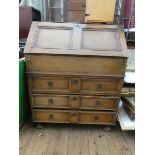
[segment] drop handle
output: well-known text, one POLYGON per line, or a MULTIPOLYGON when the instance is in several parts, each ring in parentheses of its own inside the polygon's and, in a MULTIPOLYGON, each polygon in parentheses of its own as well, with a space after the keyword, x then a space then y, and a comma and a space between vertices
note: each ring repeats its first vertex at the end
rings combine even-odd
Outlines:
POLYGON ((49 115, 48 119, 51 120, 54 118, 53 114, 49 114, 49 115))
POLYGON ((48 105, 52 105, 53 104, 53 100, 54 99, 50 98, 48 100, 48 105))
POLYGON ((99 116, 95 116, 94 119, 95 121, 99 121, 99 116))
POLYGON ((48 87, 52 87, 53 86, 53 82, 52 81, 48 81, 48 87))
POLYGON ((72 113, 72 116, 75 117, 76 115, 76 113, 72 113))
POLYGON ((95 104, 97 106, 101 106, 101 102, 100 101, 96 101, 95 104))
POLYGON ((74 101, 76 101, 80 98, 77 96, 71 96, 71 99, 74 101))
POLYGON ((72 79, 71 82, 73 84, 77 84, 78 82, 78 80, 76 79, 72 79))
POLYGON ((98 90, 101 90, 103 87, 102 83, 97 83, 97 85, 96 86, 98 90))

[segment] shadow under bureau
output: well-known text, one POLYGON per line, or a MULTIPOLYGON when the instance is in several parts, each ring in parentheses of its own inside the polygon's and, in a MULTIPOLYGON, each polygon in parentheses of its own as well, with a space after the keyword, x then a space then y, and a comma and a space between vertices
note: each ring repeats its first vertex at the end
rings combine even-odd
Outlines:
POLYGON ((31 102, 32 116, 33 122, 62 123, 93 124, 115 125, 119 100, 121 93, 126 66, 127 58, 127 49, 124 35, 123 28, 116 25, 100 25, 65 23, 34 22, 33 22, 30 31, 27 41, 24 53, 25 53, 26 65, 26 72, 28 77, 29 93, 31 102))

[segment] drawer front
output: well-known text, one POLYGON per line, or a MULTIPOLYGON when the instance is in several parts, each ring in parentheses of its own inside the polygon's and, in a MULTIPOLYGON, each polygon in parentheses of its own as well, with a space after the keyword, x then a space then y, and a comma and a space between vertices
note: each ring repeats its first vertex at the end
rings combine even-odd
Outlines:
POLYGON ((50 77, 42 77, 38 78, 32 78, 32 91, 43 91, 60 92, 58 91, 65 92, 69 92, 69 88, 70 88, 69 84, 70 82, 68 78, 51 77, 50 77))
POLYGON ((101 94, 104 93, 111 93, 118 92, 118 94, 122 87, 122 80, 118 79, 81 79, 81 86, 80 91, 83 93, 93 93, 97 94, 96 93, 100 94, 101 92, 101 94))
POLYGON ((99 110, 116 110, 118 106, 118 105, 119 98, 117 97, 106 97, 90 96, 82 96, 80 102, 80 107, 78 108, 83 109, 90 109, 94 110, 92 109, 99 110))
POLYGON ((70 123, 87 124, 115 124, 116 118, 116 113, 112 112, 96 112, 84 111, 70 110, 72 111, 65 110, 67 111, 59 110, 33 110, 32 114, 33 116, 33 121, 36 122, 40 122, 57 123, 70 123))
POLYGON ((80 111, 79 116, 79 120, 82 125, 82 123, 87 124, 115 124, 116 119, 116 115, 115 113, 105 112, 88 112, 80 111))
POLYGON ((85 10, 86 4, 86 2, 84 1, 68 1, 67 10, 85 10))
POLYGON ((54 108, 70 108, 69 103, 69 96, 59 95, 32 95, 32 106, 35 107, 39 107, 54 108))
POLYGON ((32 91, 33 92, 46 92, 57 93, 59 92, 67 94, 68 93, 87 94, 91 94, 95 95, 99 94, 119 94, 121 90, 123 84, 123 80, 119 78, 111 78, 113 79, 106 78, 102 79, 90 78, 76 78, 62 77, 64 78, 56 77, 38 77, 33 75, 33 76, 29 78, 29 84, 32 91))
POLYGON ((59 55, 61 56, 51 55, 47 55, 41 54, 43 55, 26 55, 26 59, 27 71, 30 72, 46 72, 56 74, 65 74, 72 75, 76 74, 83 75, 91 75, 96 76, 111 75, 115 76, 116 75, 124 77, 125 67, 126 63, 126 59, 120 58, 100 57, 89 57, 69 56, 65 56, 59 55))
POLYGON ((44 122, 59 123, 78 123, 79 121, 79 115, 78 111, 69 111, 65 110, 67 111, 53 110, 34 110, 33 113, 33 121, 36 122, 44 122))
POLYGON ((89 96, 71 95, 44 95, 46 94, 42 95, 37 94, 33 95, 32 96, 32 107, 45 108, 55 108, 72 109, 82 109, 99 110, 116 110, 118 105, 118 102, 119 98, 117 97, 107 97, 93 96, 89 96))
POLYGON ((36 107, 51 108, 65 108, 78 109, 80 105, 80 96, 76 95, 56 95, 52 94, 52 95, 39 94, 35 95, 37 94, 33 95, 32 96, 32 107, 36 107))
POLYGON ((59 123, 69 123, 69 119, 70 113, 67 111, 50 110, 33 110, 32 114, 33 116, 33 121, 36 122, 51 122, 56 123, 54 122, 59 123))

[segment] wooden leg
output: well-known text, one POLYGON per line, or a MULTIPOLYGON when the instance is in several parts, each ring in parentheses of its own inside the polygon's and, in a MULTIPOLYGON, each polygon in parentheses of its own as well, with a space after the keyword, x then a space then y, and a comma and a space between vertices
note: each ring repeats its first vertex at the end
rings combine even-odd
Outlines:
POLYGON ((41 124, 43 123, 37 123, 36 126, 37 129, 41 129, 45 127, 41 124))
POLYGON ((104 126, 103 130, 106 132, 111 132, 112 131, 112 127, 108 125, 104 126))

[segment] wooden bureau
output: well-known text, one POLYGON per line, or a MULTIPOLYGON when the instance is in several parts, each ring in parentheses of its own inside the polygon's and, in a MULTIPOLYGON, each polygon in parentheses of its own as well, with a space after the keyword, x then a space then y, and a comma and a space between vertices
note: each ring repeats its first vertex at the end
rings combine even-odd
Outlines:
POLYGON ((28 77, 29 93, 31 102, 32 116, 33 122, 62 123, 93 124, 115 125, 116 121, 117 111, 123 83, 127 59, 127 48, 123 30, 121 27, 114 25, 100 25, 65 23, 34 22, 33 22, 30 31, 27 41, 24 53, 25 53, 27 75, 28 77))

